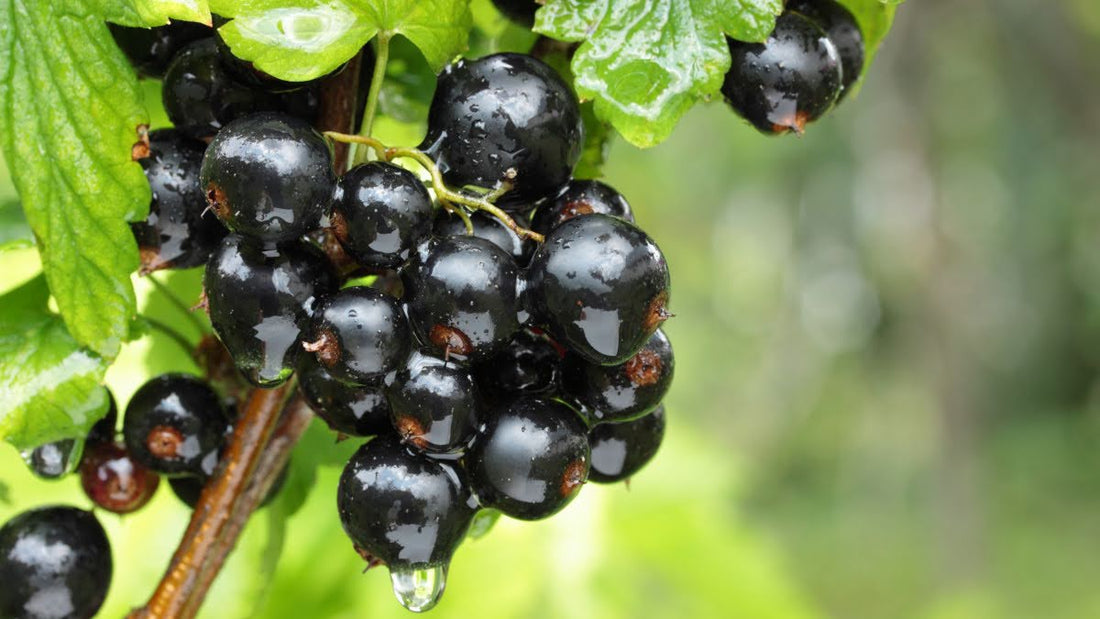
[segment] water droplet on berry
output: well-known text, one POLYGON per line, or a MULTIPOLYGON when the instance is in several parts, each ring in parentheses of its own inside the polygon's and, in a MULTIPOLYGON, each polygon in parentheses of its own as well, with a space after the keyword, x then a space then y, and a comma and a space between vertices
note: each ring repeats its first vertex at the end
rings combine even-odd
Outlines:
POLYGON ((414 612, 422 612, 432 609, 440 599, 444 590, 446 582, 447 565, 434 566, 436 567, 391 569, 391 581, 394 593, 400 603, 407 609, 414 612))

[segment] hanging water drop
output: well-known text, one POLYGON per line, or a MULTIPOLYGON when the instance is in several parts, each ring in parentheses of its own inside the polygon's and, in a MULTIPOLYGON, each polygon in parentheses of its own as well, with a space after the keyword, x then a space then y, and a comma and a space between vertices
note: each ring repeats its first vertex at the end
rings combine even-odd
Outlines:
POLYGON ((73 472, 79 464, 83 451, 84 441, 76 439, 67 439, 45 444, 29 450, 20 451, 21 455, 28 466, 37 476, 47 479, 56 479, 73 472))
POLYGON ((400 603, 407 609, 414 612, 424 612, 431 609, 437 604, 443 593, 446 583, 447 565, 442 565, 433 567, 417 568, 391 568, 391 580, 394 593, 400 603))

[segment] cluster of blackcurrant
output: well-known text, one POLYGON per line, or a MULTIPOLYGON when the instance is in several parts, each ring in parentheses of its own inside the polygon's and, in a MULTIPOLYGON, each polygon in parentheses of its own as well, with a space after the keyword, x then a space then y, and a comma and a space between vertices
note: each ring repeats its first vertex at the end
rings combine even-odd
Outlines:
POLYGON ((664 418, 659 406, 672 380, 673 352, 659 325, 668 317, 669 272, 659 248, 635 225, 628 202, 604 183, 571 179, 583 136, 577 99, 550 67, 527 55, 499 54, 451 65, 440 75, 422 151, 449 186, 487 188, 496 206, 531 225, 531 232, 481 212, 459 214, 455 205, 436 207, 426 185, 413 172, 383 160, 362 164, 335 179, 325 139, 306 123, 283 115, 257 114, 232 122, 213 138, 203 158, 199 181, 210 207, 231 232, 209 258, 204 283, 211 323, 242 373, 257 387, 275 387, 297 373, 301 392, 320 417, 343 436, 374 436, 348 462, 336 493, 343 526, 364 559, 388 565, 398 598, 410 609, 425 610, 439 599, 451 555, 481 508, 528 520, 548 517, 567 505, 586 479, 617 482, 634 473, 654 454, 663 434, 664 418), (326 226, 354 270, 377 274, 373 285, 347 285, 324 253, 304 239, 326 226))
POLYGON ((854 16, 836 0, 786 0, 784 12, 777 20, 775 29, 764 43, 749 43, 728 39, 732 63, 721 90, 731 108, 763 132, 769 134, 802 133, 806 125, 824 115, 848 93, 861 74, 864 60, 864 45, 862 33, 854 16))
MULTIPOLYGON (((232 425, 232 410, 208 383, 187 374, 166 374, 152 379, 137 390, 126 407, 120 440, 117 430, 118 416, 113 396, 107 391, 109 410, 84 439, 69 439, 42 445, 23 454, 31 470, 42 478, 57 479, 78 471, 84 492, 97 508, 118 514, 130 514, 147 504, 158 488, 161 476, 167 477, 172 490, 181 501, 194 509, 207 478, 214 473, 232 425)), ((93 514, 72 507, 52 506, 23 513, 0 528, 0 583, 0 617, 93 617, 105 598, 111 579, 111 551, 104 532, 93 514)), ((265 503, 278 491, 280 476, 273 485, 265 503)))
MULTIPOLYGON (((313 127, 317 86, 280 83, 232 56, 211 29, 174 25, 151 31, 113 30, 140 73, 163 78, 164 105, 175 128, 152 131, 139 155, 153 193, 148 220, 133 225, 145 271, 204 265, 204 299, 213 329, 244 380, 259 388, 274 388, 292 379, 317 415, 342 437, 370 437, 349 460, 337 488, 338 515, 355 548, 370 564, 386 563, 399 601, 412 610, 427 610, 439 600, 452 554, 475 522, 485 523, 502 514, 525 520, 543 519, 566 507, 586 480, 608 483, 628 479, 653 457, 664 435, 663 399, 673 377, 674 353, 660 325, 669 317, 670 270, 657 245, 636 225, 628 202, 606 183, 572 178, 584 140, 577 96, 553 69, 528 54, 501 54, 456 62, 439 75, 424 141, 417 149, 389 149, 415 159, 432 175, 430 186, 386 155, 336 176, 329 141, 313 127)), ((135 511, 149 500, 163 474, 181 499, 194 506, 227 441, 234 413, 210 383, 171 373, 141 386, 126 407, 120 443, 113 414, 95 427, 82 459, 79 441, 43 446, 27 456, 42 473, 61 476, 80 460, 85 489, 97 505, 120 514, 135 511)), ((73 616, 91 616, 102 602, 110 576, 110 550, 94 516, 69 508, 49 508, 20 515, 0 531, 0 569, 31 573, 1 599, 0 616, 51 616, 35 606, 60 604, 42 587, 72 587, 73 616), (47 557, 8 550, 22 538, 55 535, 52 529, 99 532, 71 542, 74 559, 58 567, 47 557)))

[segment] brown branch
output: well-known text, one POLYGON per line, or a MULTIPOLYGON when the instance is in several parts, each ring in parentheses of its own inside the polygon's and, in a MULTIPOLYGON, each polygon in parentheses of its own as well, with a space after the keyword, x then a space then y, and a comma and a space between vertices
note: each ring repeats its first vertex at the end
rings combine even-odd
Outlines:
POLYGON ((251 392, 225 452, 223 465, 218 474, 206 484, 188 526, 164 576, 146 606, 131 613, 130 618, 149 618, 162 619, 193 616, 183 612, 199 583, 200 573, 229 525, 234 506, 248 486, 251 477, 275 428, 286 397, 293 387, 291 383, 274 389, 255 389, 251 392))
MULTIPOLYGON (((359 84, 361 53, 355 55, 338 74, 324 81, 321 86, 321 116, 316 127, 322 131, 337 131, 343 133, 354 132, 355 109, 359 84)), ((348 144, 335 144, 334 149, 334 169, 339 176, 347 167, 349 148, 348 144)))
POLYGON ((221 535, 200 572, 197 583, 190 595, 183 616, 188 617, 195 616, 209 589, 252 514, 267 496, 269 491, 288 463, 293 449, 313 418, 313 413, 299 394, 289 403, 283 412, 272 437, 260 456, 251 481, 234 505, 233 512, 221 535))

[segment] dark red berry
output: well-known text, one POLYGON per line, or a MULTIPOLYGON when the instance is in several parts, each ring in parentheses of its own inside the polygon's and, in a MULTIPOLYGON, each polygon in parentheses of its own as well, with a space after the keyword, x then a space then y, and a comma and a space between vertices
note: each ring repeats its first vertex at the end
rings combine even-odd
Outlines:
POLYGON ((159 484, 159 475, 132 458, 124 446, 114 442, 95 442, 88 445, 81 463, 81 483, 86 495, 97 505, 109 511, 120 514, 130 513, 143 507, 153 496, 159 484))

